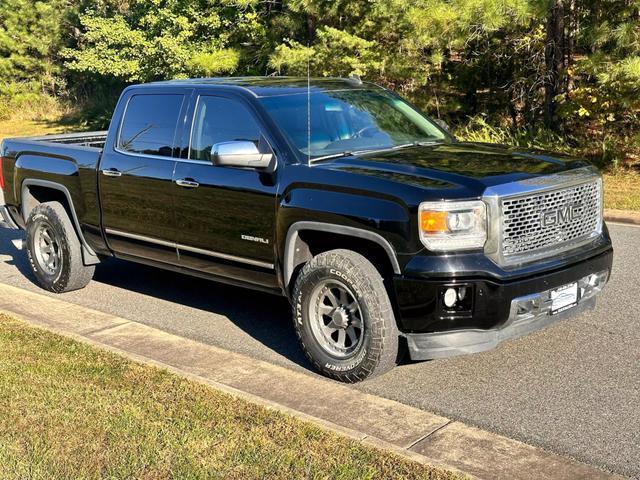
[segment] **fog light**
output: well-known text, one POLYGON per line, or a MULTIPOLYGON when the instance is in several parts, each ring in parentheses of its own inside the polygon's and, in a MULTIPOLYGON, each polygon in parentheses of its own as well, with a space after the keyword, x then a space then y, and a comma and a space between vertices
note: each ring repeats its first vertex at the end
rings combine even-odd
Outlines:
POLYGON ((455 304, 457 300, 458 295, 455 289, 453 288, 449 288, 445 291, 444 298, 444 303, 447 308, 452 308, 455 304))

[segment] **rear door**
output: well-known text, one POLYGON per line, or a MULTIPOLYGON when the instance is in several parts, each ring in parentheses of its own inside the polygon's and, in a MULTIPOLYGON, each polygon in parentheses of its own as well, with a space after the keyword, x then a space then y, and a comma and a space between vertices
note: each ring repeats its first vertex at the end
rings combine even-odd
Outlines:
POLYGON ((99 182, 103 230, 109 247, 117 254, 145 258, 150 260, 177 264, 178 260, 175 244, 176 235, 174 210, 171 196, 173 175, 179 150, 176 145, 184 124, 184 114, 188 100, 186 90, 162 88, 157 90, 145 89, 134 90, 128 99, 124 99, 125 105, 116 137, 110 144, 109 150, 105 149, 100 165, 99 182))
POLYGON ((238 140, 252 140, 264 154, 271 151, 261 124, 249 104, 239 98, 216 95, 201 95, 196 101, 188 159, 177 163, 174 175, 174 199, 177 218, 177 239, 181 265, 193 269, 271 287, 277 285, 274 267, 274 250, 276 179, 277 172, 271 173, 250 169, 216 166, 211 162, 211 149, 215 143, 238 140))

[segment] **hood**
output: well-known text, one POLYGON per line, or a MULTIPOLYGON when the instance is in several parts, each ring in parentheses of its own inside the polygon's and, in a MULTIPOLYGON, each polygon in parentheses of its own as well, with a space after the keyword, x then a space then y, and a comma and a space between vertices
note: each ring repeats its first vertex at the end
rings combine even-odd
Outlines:
POLYGON ((575 159, 562 154, 550 154, 544 151, 526 150, 492 144, 455 142, 453 143, 411 147, 400 149, 344 157, 317 164, 318 167, 347 171, 425 188, 444 189, 466 190, 471 196, 477 196, 489 186, 522 180, 537 176, 548 175, 588 165, 587 162, 575 159))

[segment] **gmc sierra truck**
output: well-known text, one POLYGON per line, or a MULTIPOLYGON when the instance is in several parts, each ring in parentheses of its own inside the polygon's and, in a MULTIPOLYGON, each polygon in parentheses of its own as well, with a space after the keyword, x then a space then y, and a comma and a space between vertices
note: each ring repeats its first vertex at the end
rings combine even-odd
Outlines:
POLYGON ((611 272, 613 249, 603 218, 603 189, 601 175, 585 161, 544 152, 457 141, 447 130, 391 91, 356 79, 317 79, 274 77, 178 80, 130 86, 121 94, 108 131, 3 140, 1 148, 0 186, 4 195, 1 210, 5 225, 26 230, 26 251, 37 282, 48 291, 64 292, 85 287, 101 259, 115 257, 286 296, 291 302, 296 333, 307 357, 320 372, 339 381, 355 382, 391 369, 404 353, 416 361, 484 351, 592 307, 611 272))

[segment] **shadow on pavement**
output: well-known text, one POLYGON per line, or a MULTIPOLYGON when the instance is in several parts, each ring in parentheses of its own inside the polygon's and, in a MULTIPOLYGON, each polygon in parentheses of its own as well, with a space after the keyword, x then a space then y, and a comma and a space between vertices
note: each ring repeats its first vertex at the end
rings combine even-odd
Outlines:
POLYGON ((258 341, 288 359, 306 368, 311 368, 298 344, 292 323, 289 303, 285 298, 164 270, 121 260, 110 259, 97 266, 94 281, 103 283, 223 316, 229 319, 233 324, 258 341))
MULTIPOLYGON (((292 323, 289 303, 286 298, 220 283, 130 262, 114 259, 107 259, 97 266, 93 281, 197 309, 226 317, 236 326, 261 343, 293 362, 311 371, 311 367, 298 344, 292 323)), ((11 256, 12 260, 4 260, 7 264, 15 266, 22 275, 35 285, 36 281, 28 262, 26 252, 16 250, 10 240, 23 238, 24 232, 0 228, 0 252, 11 256)))

